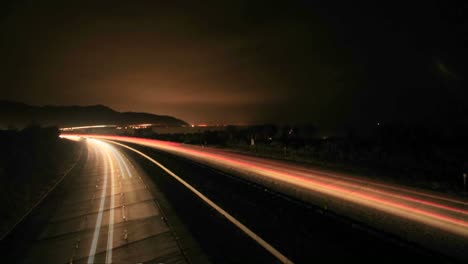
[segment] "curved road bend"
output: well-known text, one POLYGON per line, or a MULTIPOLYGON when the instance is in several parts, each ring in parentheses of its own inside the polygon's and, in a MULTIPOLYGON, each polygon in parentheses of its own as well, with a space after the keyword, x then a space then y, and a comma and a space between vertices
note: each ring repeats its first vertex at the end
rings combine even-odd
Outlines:
POLYGON ((92 137, 136 144, 159 150, 194 161, 227 173, 259 184, 276 191, 319 206, 350 218, 376 229, 392 234, 402 239, 440 253, 464 261, 468 260, 466 249, 468 245, 468 201, 461 197, 452 197, 421 190, 383 183, 362 178, 316 170, 285 162, 254 157, 215 149, 199 147, 164 141, 128 137, 91 135, 92 137))

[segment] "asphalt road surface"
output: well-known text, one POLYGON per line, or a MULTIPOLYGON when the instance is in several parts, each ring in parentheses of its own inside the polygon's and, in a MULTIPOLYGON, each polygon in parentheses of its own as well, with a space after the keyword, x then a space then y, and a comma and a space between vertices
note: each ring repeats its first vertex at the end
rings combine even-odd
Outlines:
POLYGON ((86 141, 87 149, 87 157, 78 172, 68 176, 65 182, 30 216, 12 232, 11 236, 2 241, 2 250, 9 250, 3 254, 5 263, 167 263, 187 263, 187 257, 153 194, 155 187, 145 182, 145 175, 136 169, 130 160, 115 147, 105 142, 90 139, 86 141))
MULTIPOLYGON (((416 246, 459 261, 467 261, 466 251, 468 243, 468 201, 462 197, 454 197, 371 180, 361 177, 352 176, 308 168, 292 163, 255 157, 209 148, 186 145, 178 143, 128 137, 108 136, 95 136, 98 138, 130 143, 148 147, 164 153, 172 154, 174 158, 182 157, 186 161, 190 161, 218 171, 224 174, 237 177, 251 183, 261 186, 267 190, 304 202, 312 206, 316 206, 324 211, 349 219, 365 229, 384 234, 388 237, 394 238, 402 243, 416 246)), ((172 167, 173 170, 178 170, 181 164, 172 167)), ((222 186, 222 190, 227 191, 226 187, 222 186)), ((214 181, 207 181, 209 185, 214 181)))
MULTIPOLYGON (((14 263, 284 263, 341 263, 345 261, 364 263, 389 263, 415 261, 429 263, 467 262, 467 200, 368 180, 364 178, 316 170, 287 162, 258 158, 220 150, 154 140, 111 136, 92 136, 83 142, 88 148, 86 160, 6 238, 2 242, 3 260, 14 263)), ((80 140, 75 136, 66 136, 70 139, 80 140)))

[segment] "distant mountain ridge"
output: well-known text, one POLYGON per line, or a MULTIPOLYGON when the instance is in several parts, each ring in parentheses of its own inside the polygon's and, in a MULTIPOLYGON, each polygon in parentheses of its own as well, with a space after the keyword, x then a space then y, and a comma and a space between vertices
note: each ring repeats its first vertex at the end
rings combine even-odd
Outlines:
POLYGON ((22 103, 4 100, 0 100, 0 127, 5 128, 9 127, 22 128, 30 124, 37 124, 45 126, 71 127, 76 126, 103 125, 120 125, 143 124, 154 124, 166 126, 178 126, 189 125, 184 121, 171 116, 150 114, 151 113, 125 112, 119 112, 103 105, 79 106, 53 106, 49 105, 43 106, 34 106, 22 103))

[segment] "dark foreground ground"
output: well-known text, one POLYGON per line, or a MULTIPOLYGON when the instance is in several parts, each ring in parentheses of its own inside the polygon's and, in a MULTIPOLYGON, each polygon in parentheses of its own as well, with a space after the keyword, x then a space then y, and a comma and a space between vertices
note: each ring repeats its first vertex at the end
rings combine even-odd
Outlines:
POLYGON ((53 127, 43 128, 36 126, 31 126, 20 131, 12 130, 4 130, 0 131, 0 202, 2 206, 2 210, 0 210, 0 238, 3 238, 22 217, 59 181, 78 160, 83 151, 80 145, 65 139, 60 139, 58 129, 53 127))

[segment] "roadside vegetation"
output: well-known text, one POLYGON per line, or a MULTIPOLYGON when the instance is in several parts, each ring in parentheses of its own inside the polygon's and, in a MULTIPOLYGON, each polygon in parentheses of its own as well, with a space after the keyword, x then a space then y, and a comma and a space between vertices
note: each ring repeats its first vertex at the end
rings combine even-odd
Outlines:
POLYGON ((14 129, 6 130, 0 130, 0 199, 2 206, 2 210, 0 210, 0 235, 2 236, 33 206, 34 206, 77 160, 81 150, 79 145, 73 142, 59 138, 59 130, 55 127, 48 127, 42 128, 38 126, 30 126, 19 131, 14 129))

